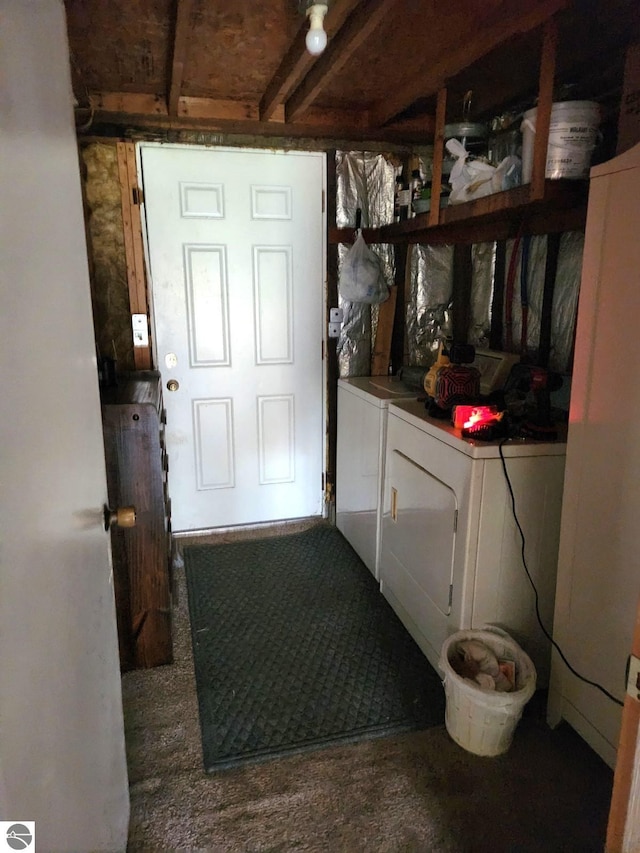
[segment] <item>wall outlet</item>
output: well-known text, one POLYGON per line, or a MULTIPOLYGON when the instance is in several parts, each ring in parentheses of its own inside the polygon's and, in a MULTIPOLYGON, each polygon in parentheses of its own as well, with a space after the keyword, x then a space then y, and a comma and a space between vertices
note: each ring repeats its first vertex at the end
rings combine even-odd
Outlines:
POLYGON ((134 347, 149 347, 149 341, 147 317, 145 314, 132 314, 132 321, 133 341, 134 347))

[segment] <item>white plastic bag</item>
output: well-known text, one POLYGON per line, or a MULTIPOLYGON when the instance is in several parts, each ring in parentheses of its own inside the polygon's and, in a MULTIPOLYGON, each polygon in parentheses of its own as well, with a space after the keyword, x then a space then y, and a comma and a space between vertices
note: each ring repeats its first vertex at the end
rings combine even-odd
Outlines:
POLYGON ((380 303, 386 301, 389 295, 388 287, 384 275, 380 259, 367 245, 360 231, 357 238, 345 257, 340 271, 339 286, 340 295, 347 301, 358 303, 380 303))
POLYGON ((483 197, 512 187, 520 183, 521 160, 515 156, 508 156, 496 167, 480 160, 468 160, 468 153, 462 144, 456 139, 452 138, 445 143, 448 151, 455 157, 456 161, 451 170, 449 181, 452 188, 449 198, 449 204, 459 204, 483 197))

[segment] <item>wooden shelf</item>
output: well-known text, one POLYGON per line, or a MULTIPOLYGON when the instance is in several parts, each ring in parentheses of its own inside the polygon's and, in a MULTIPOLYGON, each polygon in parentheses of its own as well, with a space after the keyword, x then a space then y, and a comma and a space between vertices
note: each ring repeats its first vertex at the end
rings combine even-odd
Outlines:
MULTIPOLYGON (((429 226, 429 213, 420 214, 403 222, 362 230, 366 243, 417 243, 428 244, 471 243, 507 239, 518 234, 543 234, 585 229, 588 181, 562 180, 546 180, 543 199, 531 201, 531 183, 463 204, 445 207, 440 210, 440 223, 429 226)), ((330 243, 348 243, 353 241, 356 230, 352 228, 334 228, 329 231, 330 243)))

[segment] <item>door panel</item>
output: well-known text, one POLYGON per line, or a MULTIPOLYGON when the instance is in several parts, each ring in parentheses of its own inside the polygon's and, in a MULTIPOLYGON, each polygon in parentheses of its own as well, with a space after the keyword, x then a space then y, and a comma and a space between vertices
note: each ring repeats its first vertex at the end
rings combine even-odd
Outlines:
POLYGON ((165 394, 170 483, 174 530, 190 530, 319 515, 323 508, 322 478, 324 451, 323 380, 324 216, 322 212, 324 156, 305 152, 287 153, 172 146, 142 145, 141 153, 158 359, 164 382, 178 380, 178 390, 165 394))
MULTIPOLYGON (((2 457, 0 622, 1 646, 0 711, 0 814, 3 820, 35 821, 38 850, 122 850, 126 849, 129 803, 115 607, 109 544, 103 512, 107 489, 76 133, 73 121, 69 57, 63 4, 56 0, 22 3, 0 0, 0 47, 3 96, 0 100, 1 228, 3 246, 0 329, 4 351, 2 416, 0 423, 2 457)), ((11 840, 3 834, 1 848, 9 850, 11 840)))
POLYGON ((413 580, 421 595, 426 597, 438 614, 446 617, 451 611, 450 591, 453 580, 453 561, 455 544, 456 498, 452 489, 397 450, 390 455, 391 467, 387 474, 392 492, 393 510, 386 528, 388 552, 413 580))

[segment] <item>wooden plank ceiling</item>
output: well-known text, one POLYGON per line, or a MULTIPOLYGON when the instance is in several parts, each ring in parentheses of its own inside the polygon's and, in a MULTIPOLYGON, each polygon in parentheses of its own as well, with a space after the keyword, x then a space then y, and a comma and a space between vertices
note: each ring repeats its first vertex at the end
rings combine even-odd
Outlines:
POLYGON ((576 74, 590 74, 602 89, 608 72, 618 81, 625 46, 638 37, 638 0, 353 0, 330 0, 325 26, 330 41, 323 55, 314 58, 305 50, 304 39, 308 26, 302 0, 66 0, 73 83, 80 125, 90 130, 100 124, 137 126, 141 128, 198 128, 229 133, 390 141, 427 142, 432 138, 437 90, 446 85, 455 96, 448 99, 449 120, 458 120, 464 91, 472 87, 478 118, 484 118, 518 98, 535 98, 541 25, 556 13, 567 48, 560 51, 558 66, 567 81, 576 74))

